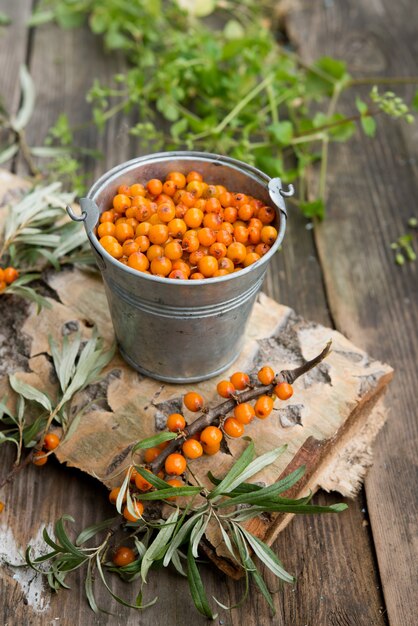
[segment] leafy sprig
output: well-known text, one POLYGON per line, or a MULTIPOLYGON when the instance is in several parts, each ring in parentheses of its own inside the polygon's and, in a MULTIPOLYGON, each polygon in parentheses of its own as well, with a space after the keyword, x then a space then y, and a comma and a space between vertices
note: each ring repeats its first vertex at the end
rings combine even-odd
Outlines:
MULTIPOLYGON (((197 610, 208 618, 215 619, 204 588, 198 565, 203 537, 209 524, 217 524, 230 559, 242 573, 246 582, 243 602, 248 594, 250 578, 257 585, 273 612, 274 609, 272 597, 253 558, 252 554, 280 579, 288 583, 294 582, 294 577, 288 573, 274 551, 242 524, 264 512, 285 512, 295 514, 336 513, 348 508, 344 503, 323 507, 309 504, 310 496, 296 500, 280 497, 303 476, 304 468, 300 468, 275 484, 265 487, 247 481, 276 460, 285 451, 286 445, 256 457, 252 440, 222 480, 210 477, 215 486, 210 490, 192 479, 192 483, 183 487, 172 487, 140 466, 135 469, 153 485, 153 490, 141 495, 141 500, 164 502, 174 509, 166 519, 160 518, 157 522, 143 518, 129 525, 136 556, 133 562, 123 567, 116 567, 107 557, 114 532, 110 530, 96 548, 79 547, 93 536, 115 525, 115 519, 107 520, 82 532, 76 541, 72 541, 64 528, 63 521, 72 519, 65 515, 55 526, 56 541, 45 534, 44 539, 53 550, 44 556, 32 560, 29 548, 26 554, 27 562, 34 569, 47 562, 50 568, 43 572, 53 590, 66 586, 66 577, 73 570, 85 566, 85 589, 90 606, 95 612, 99 610, 94 597, 94 580, 96 570, 104 586, 118 602, 135 609, 142 609, 155 603, 157 598, 146 604, 142 604, 143 589, 152 568, 174 566, 179 573, 187 576, 191 596, 197 610), (125 580, 131 582, 139 581, 135 604, 122 599, 112 592, 106 580, 105 570, 117 573, 125 580), (172 499, 181 497, 181 503, 173 504, 172 499)), ((130 510, 136 495, 130 495, 130 471, 128 471, 118 496, 117 507, 120 513, 124 498, 130 510)), ((163 434, 153 437, 153 443, 160 443, 166 440, 163 434)), ((213 598, 221 607, 228 608, 218 600, 213 598)))

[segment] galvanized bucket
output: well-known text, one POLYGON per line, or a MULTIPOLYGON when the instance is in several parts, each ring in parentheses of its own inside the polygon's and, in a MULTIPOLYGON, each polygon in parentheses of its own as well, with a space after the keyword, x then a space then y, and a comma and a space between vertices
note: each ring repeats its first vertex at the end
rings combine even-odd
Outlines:
POLYGON ((284 237, 287 215, 283 196, 293 195, 293 187, 284 192, 279 178, 272 179, 257 169, 237 160, 217 155, 197 152, 166 152, 139 157, 121 164, 107 172, 91 187, 86 198, 81 199, 82 215, 78 216, 68 207, 69 217, 83 222, 96 259, 102 274, 118 345, 123 357, 130 365, 143 374, 163 381, 180 383, 197 381, 213 377, 229 367, 239 354, 247 322, 264 278, 268 264, 284 237), (110 208, 119 185, 147 181, 153 178, 163 178, 171 171, 187 172, 192 170, 199 170, 206 182, 224 185, 230 190, 249 194, 276 208, 278 237, 271 249, 259 261, 240 271, 224 276, 202 280, 175 280, 138 272, 112 258, 99 243, 94 231, 101 213, 110 208))

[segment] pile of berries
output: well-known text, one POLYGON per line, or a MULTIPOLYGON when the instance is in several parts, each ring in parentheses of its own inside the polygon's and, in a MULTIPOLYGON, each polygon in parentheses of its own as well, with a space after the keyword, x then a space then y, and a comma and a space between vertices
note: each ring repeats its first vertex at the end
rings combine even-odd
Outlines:
MULTIPOLYGON (((274 395, 281 400, 288 400, 293 394, 293 387, 284 381, 274 385, 275 377, 274 369, 266 365, 258 371, 258 379, 262 386, 268 386, 266 393, 254 399, 254 404, 247 402, 240 402, 239 392, 243 391, 250 387, 250 378, 245 372, 235 372, 229 379, 218 382, 217 391, 222 398, 236 400, 232 415, 221 418, 218 425, 210 425, 203 427, 201 431, 188 436, 183 432, 187 426, 185 417, 179 413, 170 414, 167 419, 166 426, 169 431, 178 434, 181 445, 181 451, 170 453, 164 461, 164 470, 159 471, 158 476, 166 481, 169 486, 180 487, 185 484, 178 478, 186 471, 188 461, 199 458, 204 454, 211 456, 219 452, 224 435, 233 438, 237 438, 243 436, 246 426, 250 424, 254 418, 265 419, 272 413, 274 402, 274 395)), ((202 411, 204 404, 203 396, 196 392, 187 392, 183 398, 183 403, 188 410, 194 413, 202 411)), ((136 497, 140 498, 140 493, 150 490, 153 486, 132 467, 128 469, 130 473, 130 481, 135 484, 137 491, 136 497)), ((152 464, 167 446, 168 442, 146 449, 143 459, 145 465, 152 464)), ((123 512, 124 517, 131 522, 138 521, 142 515, 144 510, 143 502, 134 498, 134 509, 136 516, 132 516, 126 505, 123 512)), ((115 504, 121 487, 117 487, 111 490, 109 497, 111 503, 115 504)), ((173 496, 167 500, 176 500, 173 496)))
POLYGON ((4 291, 8 285, 12 284, 19 276, 18 270, 13 267, 8 267, 6 268, 0 268, 0 293, 4 291))
POLYGON ((187 175, 173 171, 168 174, 165 180, 151 179, 145 184, 121 185, 113 199, 113 207, 102 213, 96 232, 100 243, 111 256, 133 269, 157 276, 183 280, 192 279, 198 280, 227 275, 253 264, 266 254, 277 238, 277 230, 272 224, 276 218, 276 211, 259 200, 243 193, 231 193, 224 185, 214 185, 204 182, 201 173, 191 171, 187 175))
POLYGON ((58 435, 49 431, 44 437, 43 446, 43 450, 38 450, 33 453, 32 460, 33 464, 37 466, 42 466, 46 464, 48 460, 48 456, 46 453, 56 449, 60 443, 60 439, 58 435))

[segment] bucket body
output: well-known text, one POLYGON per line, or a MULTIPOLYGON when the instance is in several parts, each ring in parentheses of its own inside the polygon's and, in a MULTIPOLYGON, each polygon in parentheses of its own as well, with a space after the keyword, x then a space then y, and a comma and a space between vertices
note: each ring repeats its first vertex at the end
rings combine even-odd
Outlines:
POLYGON ((226 369, 237 357, 241 348, 247 322, 267 269, 268 263, 283 239, 286 223, 286 210, 282 196, 292 194, 281 189, 280 179, 271 179, 257 169, 230 158, 205 153, 187 152, 168 152, 140 157, 119 165, 105 174, 93 185, 85 199, 81 199, 82 217, 95 257, 102 274, 118 346, 125 360, 133 367, 145 375, 168 382, 192 382, 212 377, 226 369), (101 213, 111 207, 113 197, 121 184, 145 183, 152 178, 164 179, 170 171, 188 172, 192 170, 200 171, 205 182, 224 185, 230 190, 249 194, 276 208, 277 216, 275 225, 279 233, 278 238, 268 253, 255 263, 230 275, 202 280, 175 280, 141 273, 121 263, 109 255, 99 243, 94 231, 101 213))

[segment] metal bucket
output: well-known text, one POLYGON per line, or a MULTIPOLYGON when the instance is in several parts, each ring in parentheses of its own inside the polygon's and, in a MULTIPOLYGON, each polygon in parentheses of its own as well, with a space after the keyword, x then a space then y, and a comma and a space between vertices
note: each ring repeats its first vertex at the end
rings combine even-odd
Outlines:
POLYGON ((292 186, 284 193, 279 178, 272 179, 255 168, 237 160, 217 155, 197 152, 168 152, 152 154, 128 161, 108 171, 91 187, 86 198, 81 199, 82 215, 77 217, 68 206, 69 217, 83 222, 98 265, 102 274, 116 337, 122 356, 130 365, 143 374, 163 381, 180 383, 197 381, 213 377, 229 367, 239 354, 247 322, 264 278, 268 264, 284 237, 287 215, 283 196, 293 195, 292 186), (224 185, 230 190, 249 194, 276 208, 278 238, 266 255, 249 267, 228 275, 204 280, 173 280, 139 272, 121 263, 108 254, 99 243, 94 231, 101 213, 111 207, 113 197, 121 184, 143 183, 153 178, 163 178, 171 171, 187 172, 193 170, 199 171, 206 182, 224 185))

